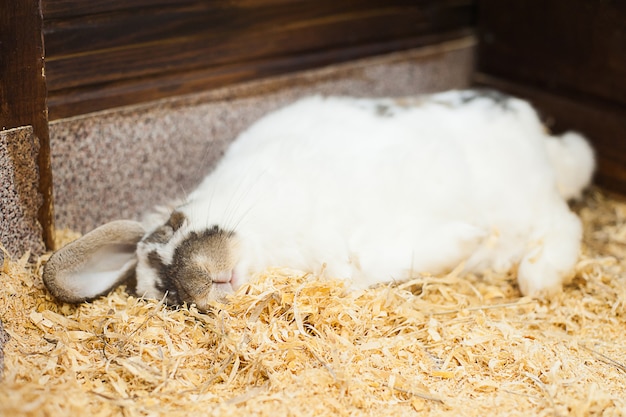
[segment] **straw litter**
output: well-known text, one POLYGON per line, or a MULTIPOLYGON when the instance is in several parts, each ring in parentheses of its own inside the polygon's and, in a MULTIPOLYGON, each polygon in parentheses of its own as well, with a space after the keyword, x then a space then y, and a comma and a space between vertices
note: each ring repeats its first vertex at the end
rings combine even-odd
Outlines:
MULTIPOLYGON (((4 374, 0 386, 0 415, 178 416, 285 415, 395 416, 406 415, 455 416, 557 416, 626 415, 626 204, 595 189, 576 208, 586 225, 583 253, 573 282, 548 302, 520 297, 513 276, 462 276, 458 270, 441 277, 421 275, 408 282, 349 293, 341 281, 280 269, 270 270, 204 315, 192 307, 170 309, 158 301, 133 298, 120 289, 91 303, 76 306, 56 304, 46 292, 40 278, 41 266, 49 254, 30 264, 27 256, 2 265, 0 295, 0 318, 9 337, 4 347, 4 374)), ((58 236, 68 242, 77 236, 66 231, 58 236)))

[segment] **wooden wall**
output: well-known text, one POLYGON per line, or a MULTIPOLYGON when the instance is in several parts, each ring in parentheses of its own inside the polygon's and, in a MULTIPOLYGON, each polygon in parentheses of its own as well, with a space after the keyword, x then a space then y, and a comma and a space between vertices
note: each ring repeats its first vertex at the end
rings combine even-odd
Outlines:
POLYGON ((463 36, 471 32, 475 15, 474 0, 141 0, 44 0, 44 30, 49 111, 51 120, 83 113, 221 86, 236 82, 339 62, 361 57, 434 43, 463 36))
POLYGON ((626 2, 617 0, 546 0, 541 2, 524 0, 479 0, 478 27, 479 44, 478 65, 475 81, 531 99, 542 111, 554 130, 575 129, 583 132, 591 138, 599 158, 597 183, 626 195, 626 2))

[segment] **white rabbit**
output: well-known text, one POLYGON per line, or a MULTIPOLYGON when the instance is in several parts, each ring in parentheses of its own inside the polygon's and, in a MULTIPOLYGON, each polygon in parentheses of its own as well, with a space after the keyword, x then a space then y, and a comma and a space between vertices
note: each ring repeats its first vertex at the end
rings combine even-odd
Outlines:
POLYGON ((98 297, 123 282, 140 297, 165 298, 169 304, 195 303, 200 309, 249 280, 252 275, 274 265, 318 273, 323 267, 327 275, 348 279, 355 288, 405 278, 419 272, 442 273, 464 263, 467 271, 510 270, 517 266, 520 291, 527 295, 544 295, 559 289, 564 279, 571 275, 579 254, 582 230, 580 220, 569 209, 565 199, 578 197, 591 180, 595 162, 592 149, 580 135, 568 132, 563 138, 548 136, 534 109, 525 101, 489 91, 465 90, 404 99, 359 99, 343 97, 308 97, 264 117, 237 138, 212 173, 160 224, 119 221, 106 224, 53 254, 44 270, 44 280, 51 293, 63 301, 78 302, 98 297))

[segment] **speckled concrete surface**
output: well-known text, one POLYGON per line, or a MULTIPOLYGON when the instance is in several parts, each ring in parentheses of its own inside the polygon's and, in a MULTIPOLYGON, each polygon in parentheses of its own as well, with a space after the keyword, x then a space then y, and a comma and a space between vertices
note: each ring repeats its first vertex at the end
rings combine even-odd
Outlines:
POLYGON ((208 92, 52 122, 50 126, 56 221, 57 227, 67 227, 84 232, 104 222, 118 218, 135 218, 153 206, 184 195, 206 175, 238 133, 264 114, 301 97, 312 94, 367 96, 401 96, 466 87, 473 67, 474 39, 468 38, 443 44, 289 75, 208 92))
MULTIPOLYGON (((33 133, 32 126, 0 131, 0 231, 0 242, 12 258, 16 258, 29 250, 34 254, 41 254, 44 249, 41 226, 38 221, 38 211, 42 201, 38 188, 38 171, 36 163, 39 147, 39 141, 33 133)), ((4 253, 0 250, 0 264, 4 258, 4 253)))

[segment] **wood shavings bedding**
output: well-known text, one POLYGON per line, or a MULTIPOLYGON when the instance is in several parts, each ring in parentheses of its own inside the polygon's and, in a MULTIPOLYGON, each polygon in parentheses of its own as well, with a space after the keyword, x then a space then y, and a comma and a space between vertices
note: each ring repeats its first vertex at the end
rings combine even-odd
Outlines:
MULTIPOLYGON (((33 264, 24 259, 4 262, 0 292, 0 319, 10 337, 4 348, 5 368, 0 387, 0 415, 75 415, 172 416, 301 415, 390 416, 423 414, 433 416, 626 415, 626 209, 626 204, 595 190, 576 208, 585 224, 585 241, 576 276, 561 294, 546 302, 519 297, 512 275, 461 276, 457 270, 444 277, 422 276, 396 286, 383 286, 359 292, 348 292, 342 282, 281 269, 270 270, 236 293, 227 304, 216 304, 214 312, 203 314, 192 308, 170 309, 157 301, 136 299, 120 289, 87 305, 57 305, 44 290, 39 274, 46 255, 33 264)), ((65 233, 59 235, 68 241, 77 235, 65 233)))

